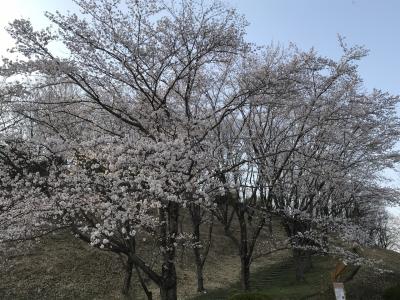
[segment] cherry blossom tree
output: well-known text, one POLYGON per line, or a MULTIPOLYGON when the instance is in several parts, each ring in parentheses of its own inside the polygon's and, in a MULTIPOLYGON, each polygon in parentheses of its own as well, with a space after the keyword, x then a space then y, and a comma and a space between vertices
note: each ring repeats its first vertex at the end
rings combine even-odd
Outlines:
POLYGON ((259 157, 258 162, 259 177, 262 177, 267 195, 265 210, 279 213, 283 219, 283 223, 292 242, 295 257, 298 262, 298 279, 303 278, 304 258, 308 253, 301 248, 308 248, 314 250, 330 251, 324 237, 327 229, 332 236, 332 226, 327 226, 328 223, 344 225, 339 227, 342 236, 356 239, 355 234, 346 234, 346 231, 353 232, 354 216, 343 213, 353 205, 367 205, 362 195, 374 193, 381 191, 382 199, 373 198, 383 206, 387 204, 384 194, 393 199, 398 199, 398 195, 390 190, 379 186, 379 172, 397 161, 398 154, 393 147, 398 138, 399 130, 395 108, 398 98, 375 90, 371 93, 364 92, 361 88, 361 80, 358 75, 355 62, 367 53, 361 48, 348 48, 342 43, 344 54, 338 62, 320 57, 313 52, 295 52, 293 62, 299 66, 299 72, 293 74, 291 92, 286 99, 258 96, 259 100, 270 104, 256 106, 253 110, 253 120, 250 124, 249 131, 253 136, 252 157, 259 157))
POLYGON ((100 248, 124 253, 130 262, 135 265, 159 286, 162 299, 177 299, 175 261, 178 232, 178 219, 181 208, 193 204, 208 207, 211 193, 218 190, 212 176, 215 163, 210 151, 215 148, 206 137, 225 117, 241 106, 254 91, 242 87, 238 79, 240 63, 250 48, 243 40, 245 22, 235 12, 218 3, 197 3, 189 1, 180 3, 157 1, 146 2, 138 1, 77 1, 83 15, 46 14, 58 29, 58 33, 49 29, 35 32, 28 20, 15 20, 8 31, 16 40, 17 47, 13 50, 26 58, 19 60, 5 60, 0 73, 9 78, 8 94, 14 104, 29 102, 29 108, 19 112, 40 124, 48 134, 53 133, 47 144, 50 149, 56 149, 66 163, 52 169, 48 176, 51 183, 49 197, 60 222, 72 227, 77 236, 100 248), (158 243, 161 255, 160 272, 155 270, 135 251, 137 237, 141 235, 152 235, 158 243), (76 96, 59 100, 52 94, 46 100, 40 91, 52 86, 73 86, 76 96), (51 52, 49 45, 54 41, 61 42, 69 54, 65 57, 58 57, 51 52), (62 121, 67 114, 72 123, 62 121), (11 79, 16 77, 25 79, 19 82, 11 79), (65 128, 66 124, 74 126, 72 130, 65 128), (26 96, 36 94, 35 100, 26 96), (35 119, 31 115, 32 111, 36 112, 35 119))
POLYGON ((302 280, 312 253, 340 253, 344 249, 336 246, 334 236, 350 242, 362 242, 360 232, 366 238, 366 232, 352 212, 354 207, 386 206, 389 201, 398 201, 397 192, 379 186, 379 172, 387 167, 392 167, 399 156, 393 147, 399 133, 398 122, 395 109, 398 98, 378 91, 367 93, 362 90, 361 80, 358 75, 356 61, 366 55, 365 49, 359 47, 349 48, 341 41, 344 54, 338 62, 317 55, 315 51, 303 52, 295 48, 284 51, 269 48, 266 55, 256 55, 248 62, 252 71, 246 78, 246 84, 263 88, 261 92, 251 97, 247 103, 223 123, 218 133, 218 139, 224 146, 219 159, 222 171, 220 179, 227 190, 218 204, 216 215, 225 228, 225 232, 238 248, 241 259, 242 288, 249 289, 250 264, 260 235, 272 214, 281 217, 297 262, 297 279, 302 280), (241 235, 236 237, 230 229, 236 215, 241 235), (381 198, 371 197, 381 192, 381 198))

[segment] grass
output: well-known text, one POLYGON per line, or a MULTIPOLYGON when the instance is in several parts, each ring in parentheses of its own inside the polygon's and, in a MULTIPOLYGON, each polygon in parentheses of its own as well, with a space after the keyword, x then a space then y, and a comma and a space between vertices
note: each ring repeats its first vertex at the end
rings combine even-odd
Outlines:
MULTIPOLYGON (((329 257, 313 257, 313 269, 306 274, 306 281, 300 283, 296 282, 294 272, 294 266, 292 260, 288 257, 282 261, 259 269, 252 273, 251 281, 252 291, 270 296, 273 300, 288 299, 307 299, 334 300, 335 298, 332 288, 330 274, 334 269, 336 261, 329 257)), ((368 267, 362 267, 353 280, 345 284, 346 295, 348 299, 361 300, 375 300, 382 299, 383 292, 387 288, 393 286, 400 281, 400 254, 389 250, 375 249, 365 251, 365 256, 374 259, 381 259, 380 267, 385 269, 387 272, 377 274, 376 270, 368 267)), ((229 299, 230 296, 240 292, 240 288, 239 281, 223 288, 211 291, 206 295, 199 296, 194 298, 196 300, 204 300, 208 299, 216 300, 229 299)), ((349 267, 348 274, 355 268, 349 267)))
MULTIPOLYGON (((15 257, 11 268, 0 271, 0 299, 125 299, 120 292, 123 279, 122 264, 117 255, 97 250, 74 238, 68 233, 61 233, 45 238, 26 255, 15 257)), ((334 270, 335 261, 328 257, 313 257, 313 269, 306 275, 306 281, 301 283, 295 282, 294 265, 289 251, 283 251, 255 261, 252 266, 251 281, 252 292, 268 295, 273 299, 334 299, 330 279, 330 272, 334 270)), ((219 228, 214 230, 214 241, 206 265, 204 277, 208 293, 200 296, 196 292, 196 276, 192 253, 189 249, 178 251, 178 260, 177 264, 179 299, 206 300, 226 299, 240 292, 239 275, 239 260, 235 250, 219 228)), ((367 257, 382 260, 381 267, 396 272, 380 274, 369 268, 363 266, 354 279, 345 285, 348 299, 382 299, 383 290, 400 282, 400 254, 388 250, 371 249, 364 252, 367 257)), ((134 274, 133 289, 129 299, 145 299, 134 274)), ((155 299, 158 299, 158 291, 156 286, 150 285, 155 299)))
MULTIPOLYGON (((293 262, 288 256, 286 259, 268 266, 260 268, 252 273, 251 282, 252 291, 268 295, 273 299, 300 299, 310 297, 313 295, 318 296, 318 299, 330 299, 330 277, 329 273, 332 269, 334 265, 334 261, 327 257, 320 257, 314 258, 314 265, 312 270, 306 274, 306 281, 300 283, 296 282, 293 262)), ((239 281, 223 288, 211 291, 207 294, 193 298, 199 300, 213 299, 218 300, 227 299, 231 296, 241 291, 239 281)))
POLYGON ((0 299, 114 299, 122 299, 118 290, 122 282, 122 277, 120 271, 120 263, 117 257, 108 253, 98 251, 84 244, 67 234, 61 234, 45 238, 26 255, 17 257, 13 261, 13 266, 5 273, 0 271, 0 299))
MULTIPOLYGON (((27 254, 16 257, 12 260, 12 267, 6 270, 0 271, 0 299, 125 299, 120 292, 123 280, 122 264, 118 256, 112 253, 101 251, 91 247, 68 233, 60 233, 43 239, 30 250, 27 254)), ((239 277, 239 260, 234 248, 230 245, 230 241, 215 229, 214 243, 208 258, 204 274, 206 287, 210 289, 217 289, 236 282, 239 277)), ((196 278, 195 267, 191 250, 187 248, 184 252, 178 251, 178 260, 177 264, 179 295, 180 299, 190 299, 196 295, 196 278)), ((129 299, 146 299, 144 295, 134 273, 133 288, 129 299)), ((262 259, 254 264, 256 269, 282 259, 282 255, 277 254, 266 259, 262 259)), ((156 300, 159 292, 156 286, 149 284, 156 300)))
POLYGON ((272 300, 271 297, 261 293, 247 292, 245 293, 240 293, 233 296, 228 299, 230 300, 272 300))
POLYGON ((349 299, 360 300, 368 299, 369 300, 381 300, 385 289, 391 287, 400 282, 400 253, 389 250, 375 249, 369 249, 364 251, 364 256, 381 262, 377 265, 386 271, 382 273, 378 273, 374 270, 370 268, 361 268, 355 279, 347 284, 346 287, 347 294, 349 299))

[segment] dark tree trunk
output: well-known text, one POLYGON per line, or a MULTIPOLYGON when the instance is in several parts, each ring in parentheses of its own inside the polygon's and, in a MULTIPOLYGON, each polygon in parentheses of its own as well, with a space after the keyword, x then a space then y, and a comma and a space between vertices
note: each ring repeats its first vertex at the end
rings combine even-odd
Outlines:
POLYGON ((290 220, 285 220, 283 224, 289 238, 292 237, 295 237, 292 241, 293 251, 293 255, 295 267, 295 274, 297 282, 301 282, 305 281, 305 273, 312 269, 312 258, 313 252, 305 250, 297 247, 302 247, 306 246, 312 242, 312 241, 296 238, 295 236, 300 232, 304 232, 309 229, 308 225, 298 221, 288 219, 290 220))
POLYGON ((201 212, 201 208, 197 205, 192 205, 190 208, 191 217, 195 247, 193 249, 195 260, 196 267, 197 283, 197 291, 201 293, 205 292, 204 283, 204 277, 203 273, 205 261, 207 256, 211 241, 212 223, 210 226, 209 243, 203 251, 199 248, 201 242, 201 238, 200 227, 202 219, 201 212))
POLYGON ((247 225, 246 222, 244 208, 241 204, 238 204, 237 210, 237 214, 239 223, 240 231, 240 241, 239 252, 241 263, 241 283, 242 289, 246 291, 250 289, 250 259, 248 239, 247 225))
POLYGON ((250 269, 257 240, 265 224, 266 220, 265 215, 257 215, 253 213, 249 213, 248 206, 250 201, 256 198, 247 199, 246 203, 240 202, 238 194, 234 195, 228 191, 227 192, 225 198, 221 198, 218 208, 220 213, 215 215, 224 226, 224 232, 226 236, 230 238, 233 243, 237 248, 241 263, 240 276, 242 290, 250 290, 250 269), (236 215, 238 219, 240 234, 239 239, 230 229, 234 215, 236 215), (231 206, 233 211, 228 210, 231 206), (249 222, 249 227, 247 222, 249 222))
POLYGON ((139 281, 146 295, 148 300, 152 300, 152 293, 148 288, 142 275, 138 267, 135 264, 135 268, 139 279, 139 281))
POLYGON ((201 255, 201 250, 199 249, 200 239, 201 239, 200 234, 200 228, 201 220, 200 209, 198 206, 194 205, 190 208, 193 231, 195 247, 193 249, 194 254, 195 258, 196 269, 197 281, 197 291, 199 292, 203 292, 204 290, 203 267, 203 261, 201 255))
POLYGON ((196 266, 197 284, 197 291, 200 293, 202 293, 206 291, 204 287, 204 283, 203 268, 203 264, 201 263, 196 262, 196 266))
POLYGON ((305 254, 305 272, 308 272, 312 270, 313 268, 312 257, 312 253, 311 253, 308 251, 306 251, 305 254))
POLYGON ((128 257, 126 265, 125 275, 123 289, 122 288, 122 292, 124 295, 128 295, 130 290, 131 284, 132 273, 134 265, 134 264, 133 260, 129 257, 128 257))
POLYGON ((294 260, 295 264, 296 280, 300 282, 306 281, 305 280, 305 273, 311 270, 312 268, 312 260, 311 258, 312 256, 310 252, 299 249, 294 249, 293 252, 294 260))
POLYGON ((175 239, 178 233, 179 228, 179 205, 173 202, 169 202, 166 208, 161 208, 160 214, 161 228, 162 246, 165 250, 163 254, 162 275, 161 274, 160 290, 161 300, 177 300, 177 279, 175 263, 176 254, 175 243, 175 239))
POLYGON ((174 287, 172 285, 171 287, 163 286, 160 287, 160 292, 161 300, 176 300, 177 298, 177 292, 176 283, 174 287))
MULTIPOLYGON (((162 269, 162 282, 160 286, 160 290, 161 300, 176 300, 177 298, 177 278, 175 266, 173 259, 169 261, 165 261, 163 264, 162 269)), ((172 258, 171 252, 170 254, 169 252, 168 257, 172 258)))
POLYGON ((177 278, 174 260, 174 253, 170 253, 173 251, 168 251, 167 255, 170 259, 168 261, 164 261, 162 268, 162 282, 160 286, 160 288, 161 300, 176 300, 177 298, 177 278))
POLYGON ((241 257, 241 285, 242 289, 246 291, 250 290, 250 263, 249 259, 247 255, 243 255, 245 256, 241 257))
MULTIPOLYGON (((186 257, 185 253, 186 247, 181 247, 180 258, 179 260, 181 268, 183 268, 185 264, 185 257, 186 257)), ((184 215, 181 215, 179 221, 179 229, 181 234, 185 233, 184 232, 184 228, 183 226, 184 220, 184 215)))

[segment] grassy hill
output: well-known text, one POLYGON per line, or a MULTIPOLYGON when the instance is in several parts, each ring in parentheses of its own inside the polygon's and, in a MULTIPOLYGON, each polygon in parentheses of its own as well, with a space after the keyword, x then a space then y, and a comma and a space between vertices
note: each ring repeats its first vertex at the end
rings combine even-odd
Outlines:
MULTIPOLYGON (((335 268, 336 261, 329 257, 313 257, 313 268, 310 272, 306 274, 306 281, 300 283, 295 280, 293 259, 288 255, 275 263, 261 268, 252 273, 252 290, 269 296, 273 299, 331 299, 335 299, 332 287, 330 274, 335 268)), ((380 266, 391 272, 377 273, 377 271, 368 267, 361 267, 354 279, 345 284, 346 295, 348 299, 355 300, 382 299, 383 290, 400 282, 400 254, 389 250, 375 249, 364 252, 366 257, 382 260, 380 266)), ((207 294, 194 298, 199 300, 214 299, 227 299, 231 296, 241 292, 239 282, 220 289, 211 291, 207 294)), ((345 272, 344 277, 345 279, 356 267, 349 267, 348 271, 345 272)))
MULTIPOLYGON (((123 277, 121 260, 117 255, 94 249, 67 233, 59 233, 45 238, 31 249, 28 254, 12 258, 13 267, 0 270, 0 299, 126 299, 120 293, 123 277)), ((330 273, 334 268, 336 262, 330 257, 315 257, 313 261, 314 267, 306 276, 306 281, 298 284, 295 279, 293 262, 289 251, 282 251, 255 261, 252 268, 251 286, 253 290, 270 295, 274 299, 334 299, 330 279, 330 273)), ((230 295, 240 292, 239 283, 239 259, 229 241, 220 231, 215 230, 213 244, 205 268, 205 282, 208 293, 200 296, 196 292, 195 268, 191 251, 187 248, 184 252, 178 251, 178 259, 179 295, 180 299, 206 300, 228 299, 230 295)), ((382 299, 382 292, 384 288, 391 286, 400 281, 400 254, 386 250, 373 249, 364 251, 365 256, 382 260, 381 267, 395 272, 379 274, 370 268, 362 267, 353 280, 345 285, 348 299, 382 299)), ((133 287, 130 299, 145 299, 134 274, 133 287)), ((151 285, 155 300, 158 296, 158 289, 151 285)))

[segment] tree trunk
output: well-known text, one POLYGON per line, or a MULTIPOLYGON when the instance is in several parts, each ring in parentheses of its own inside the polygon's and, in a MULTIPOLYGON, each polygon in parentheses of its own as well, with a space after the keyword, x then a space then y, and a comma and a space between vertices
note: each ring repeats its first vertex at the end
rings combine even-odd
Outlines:
POLYGON ((196 266, 197 284, 197 290, 200 294, 201 293, 205 291, 204 285, 203 266, 203 262, 202 264, 200 253, 198 249, 194 249, 195 255, 196 266))
MULTIPOLYGON (((181 268, 183 268, 185 264, 185 253, 186 248, 185 247, 181 247, 180 258, 179 260, 181 268)), ((180 233, 183 234, 184 232, 183 224, 184 222, 184 215, 182 215, 181 217, 180 215, 179 227, 180 233)))
POLYGON ((307 252, 306 250, 304 259, 305 261, 305 272, 308 272, 312 270, 313 268, 312 258, 312 254, 308 251, 307 252))
POLYGON ((241 263, 241 283, 242 289, 246 291, 250 289, 250 258, 249 254, 248 235, 244 209, 241 205, 238 205, 237 212, 240 230, 240 241, 239 252, 241 263))
MULTIPOLYGON (((295 247, 303 246, 303 247, 307 245, 307 241, 303 240, 299 238, 295 238, 293 245, 293 255, 295 267, 295 275, 298 282, 305 282, 305 273, 312 269, 312 252, 295 247)), ((308 229, 307 224, 302 223, 298 221, 288 219, 290 220, 285 220, 283 224, 288 236, 288 237, 292 237, 296 236, 300 232, 304 232, 308 229)))
POLYGON ((298 249, 294 249, 293 252, 294 259, 295 265, 295 270, 296 280, 299 282, 304 282, 305 280, 305 274, 307 267, 307 259, 305 256, 305 255, 304 251, 298 249))
POLYGON ((177 291, 176 282, 174 286, 166 287, 168 286, 160 286, 160 292, 161 300, 176 300, 177 298, 177 291))
POLYGON ((242 289, 246 291, 250 290, 250 263, 248 258, 247 255, 243 255, 242 257, 241 255, 241 285, 242 289))
POLYGON ((128 257, 126 265, 126 271, 125 275, 123 288, 122 292, 124 295, 128 295, 130 290, 132 274, 134 264, 131 258, 129 257, 128 257))
MULTIPOLYGON (((162 282, 160 286, 160 290, 161 300, 176 300, 177 298, 177 278, 175 266, 174 262, 172 259, 164 262, 162 268, 162 282)), ((167 253, 167 254, 171 259, 172 257, 171 253, 167 253)))
POLYGON ((160 215, 160 220, 162 223, 161 229, 162 245, 164 249, 163 258, 161 282, 160 283, 160 290, 161 300, 177 300, 177 279, 175 263, 176 253, 175 243, 176 244, 175 238, 178 234, 179 220, 179 205, 173 202, 169 202, 167 208, 161 208, 160 215))
POLYGON ((199 247, 201 237, 200 234, 201 215, 200 207, 196 205, 192 205, 190 208, 191 218, 193 230, 194 240, 195 245, 193 249, 195 260, 196 267, 197 283, 197 292, 205 292, 204 283, 203 271, 204 267, 204 262, 201 255, 201 251, 199 247))
POLYGON ((136 271, 139 279, 139 281, 146 295, 148 300, 152 300, 152 293, 148 288, 144 279, 142 276, 140 271, 138 267, 136 265, 135 267, 136 271))
POLYGON ((163 263, 162 270, 162 282, 160 286, 160 288, 161 300, 176 300, 177 298, 177 278, 174 260, 175 251, 173 250, 171 251, 167 251, 166 255, 170 258, 169 259, 163 263))

